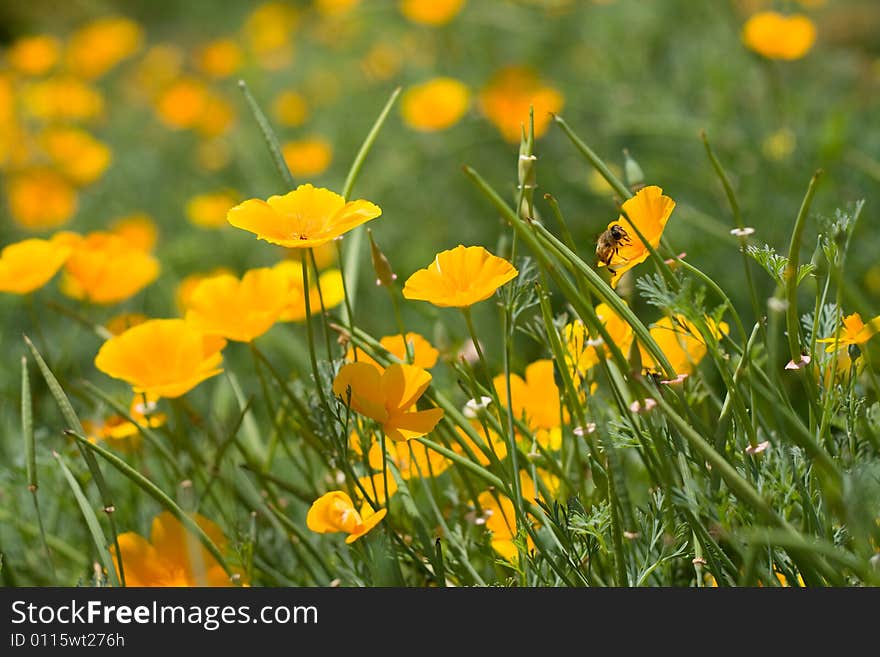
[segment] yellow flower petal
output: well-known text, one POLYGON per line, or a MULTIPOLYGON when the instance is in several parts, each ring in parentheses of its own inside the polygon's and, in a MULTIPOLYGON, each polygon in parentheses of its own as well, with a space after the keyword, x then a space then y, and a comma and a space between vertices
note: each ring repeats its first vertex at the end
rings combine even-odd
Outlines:
POLYGON ((72 251, 71 247, 56 240, 46 240, 32 238, 8 245, 0 253, 0 292, 7 292, 17 294, 27 294, 45 285, 65 263, 72 251))

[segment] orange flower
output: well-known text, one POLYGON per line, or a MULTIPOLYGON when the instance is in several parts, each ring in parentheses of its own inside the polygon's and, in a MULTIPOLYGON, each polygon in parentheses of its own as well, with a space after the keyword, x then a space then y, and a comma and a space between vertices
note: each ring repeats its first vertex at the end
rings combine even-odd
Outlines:
POLYGON ((279 2, 267 2, 258 6, 246 19, 243 29, 246 42, 256 57, 260 65, 270 70, 278 70, 288 64, 292 56, 291 35, 297 23, 297 14, 291 7, 279 2))
POLYGON ((186 203, 186 216, 191 223, 204 228, 217 228, 227 225, 226 220, 227 212, 238 203, 239 194, 231 190, 222 190, 217 192, 201 194, 193 197, 186 203))
POLYGON ((433 79, 407 89, 401 101, 401 112, 404 122, 413 129, 428 132, 443 130, 450 127, 459 121, 468 109, 470 101, 470 90, 461 82, 447 76, 433 79))
POLYGON ((403 287, 403 296, 408 299, 428 301, 437 306, 444 307, 466 307, 489 298, 502 285, 516 277, 518 272, 507 260, 493 255, 481 246, 466 246, 460 245, 455 248, 438 253, 431 265, 412 274, 403 287))
POLYGON ((350 535, 344 540, 348 544, 352 543, 367 533, 385 517, 387 509, 381 509, 373 514, 367 504, 362 508, 360 513, 356 510, 350 497, 342 491, 331 491, 318 498, 312 505, 308 512, 306 522, 309 529, 318 533, 344 532, 350 535))
POLYGON ((461 10, 466 0, 400 0, 399 4, 401 13, 409 20, 416 23, 433 26, 439 26, 450 22, 461 10))
MULTIPOLYGON (((695 325, 679 314, 673 318, 666 316, 651 326, 650 333, 672 365, 676 374, 692 374, 699 363, 707 352, 707 347, 695 325)), ((710 331, 716 339, 729 332, 729 325, 725 322, 716 323, 713 319, 706 315, 705 320, 710 331)), ((639 345, 643 367, 647 369, 659 369, 651 355, 643 346, 639 345)))
POLYGON ((16 39, 9 47, 6 54, 9 65, 18 72, 28 75, 37 76, 45 74, 55 66, 59 57, 61 45, 58 39, 50 35, 33 35, 16 39))
POLYGON ((306 178, 319 175, 328 168, 332 160, 332 147, 327 140, 317 137, 287 142, 282 146, 282 153, 290 173, 294 176, 306 178))
MULTIPOLYGON (((472 426, 477 433, 481 440, 482 448, 460 427, 456 428, 461 440, 469 447, 472 454, 481 465, 485 466, 489 465, 491 461, 490 457, 486 454, 485 449, 487 448, 500 460, 504 459, 507 454, 507 443, 504 437, 489 429, 488 436, 486 430, 478 421, 472 421, 472 426)), ((462 444, 456 443, 453 446, 453 450, 463 456, 469 456, 462 444)))
POLYGON ((121 236, 99 231, 88 235, 77 242, 73 253, 67 261, 61 287, 63 293, 73 298, 84 299, 96 304, 110 304, 122 301, 136 294, 158 277, 160 268, 159 261, 150 254, 132 246, 121 236))
POLYGON ((308 105, 304 97, 299 93, 292 91, 286 91, 279 94, 275 99, 272 106, 274 114, 280 125, 288 127, 296 127, 301 125, 308 119, 309 113, 308 105))
MULTIPOLYGON (((360 484, 372 499, 381 505, 386 504, 385 489, 386 488, 385 479, 380 471, 374 474, 357 478, 360 484)), ((389 497, 393 496, 398 488, 397 482, 389 469, 387 480, 387 488, 389 497)), ((360 496, 359 490, 357 495, 360 496)))
MULTIPOLYGON (((407 332, 405 338, 401 335, 384 336, 380 340, 381 346, 392 355, 402 362, 407 362, 406 343, 408 343, 413 357, 412 365, 425 369, 429 369, 435 366, 440 353, 423 337, 419 333, 407 332)), ((380 365, 360 349, 357 349, 357 361, 373 364, 381 369, 380 365)), ((346 360, 353 361, 355 348, 349 347, 346 354, 346 360)))
POLYGON ((154 412, 157 406, 156 399, 147 398, 143 395, 135 395, 130 406, 129 415, 133 422, 120 415, 111 415, 100 423, 96 423, 84 420, 83 425, 89 438, 92 442, 103 440, 115 446, 125 450, 135 450, 140 446, 141 430, 145 428, 157 428, 163 426, 166 420, 165 414, 154 412))
POLYGON ((101 177, 111 161, 111 151, 107 146, 85 131, 74 128, 55 127, 44 131, 40 139, 45 151, 56 166, 75 184, 84 185, 92 183, 101 177))
POLYGON ((204 137, 216 137, 227 132, 234 122, 236 116, 234 108, 230 102, 212 92, 208 92, 205 96, 203 108, 193 127, 204 137))
POLYGON ((314 187, 310 184, 305 184, 282 196, 272 196, 266 201, 251 198, 228 211, 227 221, 236 227, 255 233, 259 239, 283 246, 294 248, 309 248, 321 245, 366 222, 381 215, 381 209, 368 201, 360 200, 346 202, 341 196, 327 189, 314 187))
MULTIPOLYGON (((388 463, 393 463, 404 480, 422 477, 438 476, 451 466, 452 462, 440 453, 426 447, 418 441, 408 441, 404 442, 386 441, 386 451, 388 463)), ((380 441, 373 441, 369 448, 367 456, 369 466, 375 470, 381 470, 383 466, 383 460, 380 441)), ((350 448, 358 456, 362 456, 362 449, 360 437, 356 433, 352 433, 350 437, 350 448)))
MULTIPOLYGON (((515 374, 511 374, 511 409, 515 417, 524 419, 531 428, 540 429, 548 429, 559 426, 561 419, 561 403, 559 390, 554 380, 553 361, 548 359, 536 361, 525 368, 525 380, 515 374)), ((493 378, 493 384, 502 404, 508 406, 506 380, 502 374, 493 378)))
POLYGON ((203 117, 207 108, 209 96, 207 87, 202 81, 185 77, 177 80, 164 90, 157 100, 155 109, 160 119, 169 127, 175 129, 183 129, 194 128, 203 117))
POLYGON ((78 30, 71 36, 66 53, 67 68, 76 75, 86 78, 92 79, 102 76, 124 59, 135 53, 141 46, 143 39, 143 32, 139 25, 130 19, 122 18, 107 17, 94 20, 78 30))
MULTIPOLYGON (((592 339, 583 322, 579 319, 564 325, 563 334, 567 347, 566 360, 574 378, 579 381, 585 377, 586 373, 602 359, 607 358, 610 353, 610 347, 605 344, 599 335, 592 339)), ((595 311, 612 341, 617 345, 624 357, 628 357, 633 340, 633 331, 631 326, 625 321, 606 304, 602 303, 596 306, 595 311)))
POLYGON ((827 343, 826 352, 831 353, 837 350, 847 349, 851 345, 862 345, 868 342, 873 335, 880 331, 880 315, 871 319, 866 325, 857 312, 843 318, 843 324, 836 335, 825 338, 817 339, 818 343, 827 343))
POLYGON ((45 121, 75 121, 92 119, 101 115, 104 109, 104 98, 97 90, 81 80, 71 76, 54 76, 47 79, 32 83, 23 88, 21 99, 23 108, 32 117, 45 121))
POLYGON ((205 380, 220 373, 222 358, 221 351, 226 344, 225 340, 217 336, 207 336, 180 319, 154 319, 135 326, 118 336, 112 337, 102 345, 95 359, 95 367, 112 377, 124 380, 132 385, 135 392, 165 398, 173 398, 181 396, 205 380))
POLYGON ((191 274, 186 277, 178 284, 175 294, 175 301, 179 311, 184 314, 189 307, 193 292, 204 279, 217 276, 223 274, 235 275, 233 271, 226 267, 218 267, 208 272, 202 272, 191 274))
POLYGON ((0 292, 19 294, 27 294, 45 285, 63 265, 72 251, 71 247, 58 240, 47 240, 32 238, 5 246, 0 253, 0 292))
POLYGON ((408 364, 394 364, 381 372, 375 366, 365 363, 350 363, 342 366, 334 381, 332 392, 355 411, 374 420, 382 426, 384 432, 391 440, 402 441, 423 436, 432 431, 443 416, 443 409, 412 410, 414 406, 430 384, 433 377, 423 369, 408 364))
POLYGON ((788 16, 772 11, 764 11, 751 16, 743 27, 742 38, 747 47, 765 57, 771 59, 794 60, 804 57, 812 47, 816 39, 816 26, 808 17, 798 14, 788 16))
POLYGON ((505 140, 511 143, 517 143, 521 140, 522 127, 528 125, 530 107, 534 107, 534 125, 535 137, 541 137, 548 128, 552 113, 560 112, 564 104, 564 98, 560 91, 541 82, 534 72, 525 67, 511 66, 498 71, 480 93, 480 106, 483 113, 499 130, 505 140))
POLYGON ((617 221, 611 222, 608 226, 609 231, 613 226, 622 227, 627 235, 607 265, 603 260, 598 263, 599 267, 608 266, 612 273, 611 286, 615 288, 622 274, 649 258, 650 253, 633 228, 633 223, 655 250, 659 245, 664 228, 675 206, 675 202, 671 198, 664 196, 659 186, 646 186, 638 191, 634 196, 623 203, 622 210, 625 214, 621 214, 617 221))
POLYGON ((356 8, 361 0, 315 0, 315 9, 322 15, 330 17, 336 17, 344 15, 356 8))
POLYGON ((77 198, 75 190, 61 175, 49 169, 38 168, 25 170, 8 177, 6 185, 6 195, 10 213, 15 222, 22 227, 31 230, 39 230, 57 227, 70 219, 77 209, 77 198))
MULTIPOLYGON (((273 269, 283 274, 289 285, 289 291, 286 304, 280 316, 280 321, 302 321, 306 319, 305 296, 301 264, 290 260, 285 260, 275 265, 273 269)), ((342 275, 339 270, 331 269, 321 273, 318 279, 317 286, 310 278, 309 298, 310 308, 314 311, 320 307, 322 297, 325 311, 335 307, 344 302, 344 289, 342 275)))
POLYGON ((241 49, 233 39, 218 39, 207 44, 198 51, 196 58, 197 63, 202 72, 214 78, 226 78, 238 71, 242 63, 242 56, 241 49))
MULTIPOLYGON (((126 532, 118 536, 122 564, 127 587, 190 587, 199 586, 220 587, 231 586, 230 578, 211 553, 170 512, 164 511, 153 519, 150 542, 135 532, 126 532)), ((197 513, 190 513, 190 517, 209 537, 221 551, 226 551, 228 543, 223 532, 218 525, 197 513)), ((113 544, 110 548, 118 572, 120 559, 113 544)))
POLYGON ((116 219, 111 225, 111 232, 123 239, 126 244, 131 248, 148 253, 153 250, 158 239, 158 229, 152 218, 144 213, 136 213, 116 219))
POLYGON ((189 299, 186 319, 193 327, 210 335, 218 335, 235 341, 248 342, 268 331, 279 318, 287 303, 290 286, 288 277, 281 272, 271 268, 248 270, 240 280, 233 275, 223 274, 202 280, 193 291, 189 299))

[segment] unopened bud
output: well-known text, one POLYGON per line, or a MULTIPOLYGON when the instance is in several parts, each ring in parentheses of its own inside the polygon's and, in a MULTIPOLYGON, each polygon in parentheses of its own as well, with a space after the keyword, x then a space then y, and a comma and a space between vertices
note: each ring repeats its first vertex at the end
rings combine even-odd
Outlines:
POLYGON ((377 277, 376 280, 377 285, 388 287, 397 279, 397 275, 393 273, 390 263, 373 239, 372 232, 368 229, 367 231, 370 242, 372 264, 377 277))
POLYGON ((627 184, 633 192, 644 187, 645 177, 640 165, 631 157, 628 150, 624 148, 623 152, 625 160, 624 167, 624 172, 627 184))

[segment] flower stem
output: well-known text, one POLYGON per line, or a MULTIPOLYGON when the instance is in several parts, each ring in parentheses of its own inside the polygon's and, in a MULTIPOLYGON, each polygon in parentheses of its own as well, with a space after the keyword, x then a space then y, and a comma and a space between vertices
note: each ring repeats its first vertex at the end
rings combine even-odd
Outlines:
POLYGON ((308 261, 304 256, 301 261, 302 265, 302 275, 304 292, 304 301, 306 316, 306 326, 309 356, 316 387, 322 404, 327 412, 330 413, 330 407, 323 388, 315 352, 313 329, 311 321, 311 306, 308 292, 309 284, 308 261))

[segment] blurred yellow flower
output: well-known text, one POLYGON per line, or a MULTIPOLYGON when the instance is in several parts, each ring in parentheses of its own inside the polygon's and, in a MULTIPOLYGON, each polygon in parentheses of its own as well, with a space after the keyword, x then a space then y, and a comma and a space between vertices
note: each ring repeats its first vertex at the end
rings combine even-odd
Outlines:
POLYGON ((277 96, 273 102, 272 106, 273 112, 279 124, 288 127, 297 127, 305 123, 309 116, 309 110, 308 105, 304 97, 299 93, 292 91, 284 91, 277 96))
POLYGON ((64 264, 72 252, 72 247, 60 241, 31 238, 5 246, 0 253, 0 292, 19 294, 26 294, 32 292, 46 284, 64 264))
POLYGON ((204 74, 220 79, 231 76, 241 68, 243 56, 240 47, 234 39, 224 38, 226 39, 218 39, 206 44, 197 51, 196 61, 199 68, 204 74))
POLYGON ((185 53, 178 45, 169 43, 161 43, 150 47, 138 63, 136 69, 131 77, 133 90, 137 95, 152 99, 160 92, 180 77, 185 57, 185 53))
POLYGON ((820 343, 827 343, 826 352, 830 353, 836 350, 846 349, 851 345, 861 345, 867 343, 880 329, 880 315, 864 323, 859 313, 854 313, 843 318, 843 323, 836 335, 816 340, 820 343))
MULTIPOLYGON (((379 342, 383 348, 402 362, 407 362, 406 346, 408 342, 413 358, 412 365, 425 369, 430 369, 436 365, 439 353, 423 336, 414 332, 407 332, 405 337, 399 334, 382 337, 379 342)), ((357 362, 363 362, 372 364, 381 369, 381 365, 361 350, 349 346, 345 358, 349 361, 353 361, 355 350, 357 354, 357 362)))
POLYGON ((193 78, 183 77, 175 81, 162 92, 156 102, 156 112, 163 123, 174 129, 185 129, 194 128, 204 116, 208 103, 208 89, 204 82, 193 78))
MULTIPOLYGON (((408 441, 402 442, 386 441, 386 451, 388 463, 393 463, 400 473, 402 478, 406 480, 413 478, 438 476, 452 465, 451 461, 438 452, 427 448, 418 441, 408 441)), ((367 457, 369 466, 375 470, 381 470, 383 462, 381 443, 377 440, 373 440, 369 448, 367 457)), ((350 448, 358 457, 362 456, 361 439, 356 433, 352 433, 350 437, 350 448)))
POLYGON ((796 135, 791 129, 785 128, 781 128, 768 135, 762 142, 761 147, 762 152, 769 160, 780 161, 790 157, 796 148, 797 140, 796 135))
MULTIPOLYGON (((567 363, 573 376, 577 380, 583 379, 588 371, 599 362, 600 358, 604 359, 610 355, 610 349, 599 335, 594 338, 590 337, 589 333, 582 321, 578 319, 565 325, 563 329, 563 335, 567 348, 567 363)), ((625 357, 628 357, 633 340, 633 331, 631 326, 625 321, 606 304, 602 303, 595 307, 596 314, 611 338, 625 357)))
POLYGON ((23 228, 31 230, 42 230, 56 227, 67 222, 77 210, 77 195, 70 183, 60 174, 50 169, 42 168, 25 169, 8 177, 6 183, 6 195, 10 213, 14 221, 23 228))
POLYGON ((225 189, 220 191, 196 195, 187 202, 185 210, 187 219, 192 223, 203 228, 219 228, 227 225, 226 218, 227 212, 238 203, 240 197, 238 193, 232 190, 225 189))
MULTIPOLYGON (((374 474, 360 477, 358 479, 360 484, 372 499, 381 505, 386 504, 385 490, 386 486, 382 471, 374 474)), ((389 468, 387 480, 387 489, 389 498, 399 489, 397 483, 389 468)))
POLYGON ((181 314, 185 314, 190 304, 191 297, 193 292, 201 281, 207 278, 215 277, 224 274, 235 276, 233 271, 226 267, 218 267, 208 272, 201 272, 192 274, 187 276, 178 284, 175 294, 175 300, 177 308, 181 314))
POLYGON ((443 25, 451 21, 461 10, 465 4, 465 0, 400 0, 399 5, 401 13, 410 21, 421 24, 435 26, 443 25))
MULTIPOLYGON (((587 185, 591 192, 597 195, 609 196, 614 194, 614 189, 597 169, 591 167, 588 174, 587 185)), ((621 178, 623 174, 621 167, 613 163, 608 163, 608 168, 616 177, 621 178)))
POLYGON ((547 131, 551 118, 551 113, 559 112, 564 104, 564 97, 560 91, 542 82, 534 71, 521 66, 512 66, 501 69, 494 75, 480 93, 479 102, 482 113, 498 128, 505 140, 511 143, 519 143, 523 127, 528 125, 530 107, 534 106, 534 124, 535 138, 540 137, 547 131))
POLYGON ((131 384, 135 393, 141 393, 158 398, 176 398, 191 390, 203 381, 220 373, 222 358, 221 352, 227 341, 218 336, 206 335, 181 319, 153 319, 133 327, 121 334, 108 339, 101 347, 95 359, 96 368, 114 378, 123 380, 131 384))
POLYGON ((804 57, 812 47, 816 39, 816 26, 807 16, 797 14, 785 15, 772 11, 764 11, 751 16, 743 27, 742 38, 747 47, 765 57, 771 59, 794 60, 804 57))
MULTIPOLYGON (((650 333, 672 366, 676 374, 692 374, 695 369, 707 352, 707 347, 695 325, 679 314, 673 318, 666 316, 650 327, 650 333)), ((729 325, 725 322, 716 323, 713 319, 706 315, 705 320, 712 335, 718 340, 723 334, 729 333, 729 325)), ((643 368, 654 370, 659 369, 658 365, 643 345, 639 345, 643 368)))
POLYGON ((291 38, 298 21, 297 13, 293 8, 280 2, 267 2, 258 6, 246 19, 243 29, 245 40, 261 66, 270 70, 277 70, 289 64, 292 57, 292 47, 291 38))
POLYGON ((154 249, 158 239, 158 229, 153 219, 145 213, 139 212, 118 218, 111 223, 110 232, 120 237, 128 247, 148 253, 154 249))
POLYGON ((438 253, 432 263, 426 268, 417 271, 407 280, 403 289, 403 296, 408 299, 428 301, 436 306, 445 307, 466 307, 489 298, 497 289, 517 276, 517 270, 505 259, 495 256, 482 247, 460 245, 455 248, 438 253))
POLYGON ((210 173, 218 171, 226 167, 231 162, 231 152, 229 140, 220 135, 213 137, 200 140, 196 148, 195 159, 199 167, 210 173))
POLYGON ((287 303, 290 286, 289 279, 283 272, 270 268, 260 268, 247 271, 240 280, 232 275, 224 274, 204 279, 196 286, 188 300, 186 319, 193 327, 210 335, 218 335, 234 341, 249 342, 268 331, 279 318, 287 303))
POLYGON ((95 20, 78 29, 70 38, 66 54, 66 64, 69 71, 78 76, 89 79, 93 79, 102 76, 119 63, 139 50, 143 41, 143 32, 140 26, 130 19, 118 17, 103 17, 95 20))
POLYGON ((145 314, 126 312, 114 316, 107 321, 104 325, 111 335, 119 335, 134 326, 141 324, 149 319, 145 314))
POLYGON ((37 76, 45 74, 51 70, 58 61, 60 55, 61 43, 56 37, 45 34, 21 37, 15 40, 6 51, 7 62, 11 68, 18 72, 26 75, 37 76))
POLYGON ((308 529, 318 533, 327 533, 344 532, 350 535, 344 540, 348 544, 352 543, 367 533, 385 517, 387 509, 381 509, 375 512, 371 511, 368 505, 363 506, 360 513, 356 510, 350 497, 342 491, 331 491, 318 498, 312 505, 308 512, 306 522, 308 529))
MULTIPOLYGON (((338 256, 337 245, 332 241, 323 244, 312 249, 312 250, 318 270, 323 270, 335 264, 338 256)), ((291 249, 285 249, 285 257, 300 264, 302 256, 311 261, 309 253, 306 250, 293 248, 291 249)))
POLYGON ((205 96, 203 108, 201 114, 195 122, 194 127, 202 137, 216 137, 227 132, 234 122, 236 117, 235 109, 229 101, 213 92, 208 92, 205 96))
MULTIPOLYGON (((472 426, 480 438, 481 446, 477 445, 473 439, 460 427, 456 427, 460 440, 466 444, 479 464, 486 466, 490 464, 491 460, 484 450, 489 449, 500 461, 507 456, 507 442, 504 437, 491 430, 487 431, 479 421, 471 421, 472 426)), ((461 444, 455 443, 452 450, 464 456, 469 454, 461 444)))
POLYGON ((148 253, 128 243, 125 238, 108 232, 98 231, 89 234, 78 242, 66 263, 61 285, 62 292, 71 298, 84 299, 97 304, 111 304, 123 301, 136 294, 158 277, 160 269, 159 261, 148 253))
POLYGON ((388 43, 381 42, 374 45, 361 60, 360 64, 362 70, 367 78, 373 80, 387 80, 393 77, 400 71, 402 60, 402 56, 399 49, 388 43))
POLYGON ((293 176, 307 178, 319 175, 325 171, 331 163, 333 151, 330 142, 317 136, 305 139, 285 142, 282 147, 282 153, 289 170, 293 176))
POLYGON ((404 94, 401 100, 401 112, 404 122, 410 127, 419 131, 432 132, 446 129, 458 122, 468 109, 470 102, 470 92, 467 86, 454 78, 440 77, 409 88, 404 94))
POLYGON ((509 405, 514 416, 518 419, 523 419, 531 429, 550 429, 559 426, 563 420, 560 392, 554 380, 554 365, 552 360, 542 359, 529 364, 525 370, 525 380, 516 374, 511 374, 511 401, 508 405, 505 375, 498 375, 492 381, 500 402, 506 407, 509 405))
MULTIPOLYGON (((290 260, 285 260, 275 265, 273 269, 281 273, 287 280, 289 287, 289 292, 279 320, 284 321, 302 321, 306 319, 306 312, 301 263, 290 260)), ((311 312, 320 312, 322 296, 325 310, 334 308, 344 301, 344 289, 341 271, 334 269, 321 272, 316 285, 314 280, 310 277, 309 300, 311 312)))
POLYGON ((321 14, 325 16, 340 16, 345 14, 356 8, 361 0, 314 0, 315 9, 321 14))
POLYGON ((21 96, 22 106, 26 113, 39 120, 50 122, 76 121, 94 119, 104 112, 104 99, 98 90, 79 79, 69 76, 54 76, 43 80, 32 82, 23 87, 21 96))
MULTIPOLYGON (((168 511, 163 511, 152 520, 150 542, 135 532, 126 532, 118 536, 120 554, 116 553, 115 545, 110 546, 115 566, 119 570, 120 555, 127 587, 224 587, 233 585, 220 563, 183 524, 168 511)), ((220 527, 202 515, 193 512, 188 515, 209 537, 223 553, 228 549, 228 542, 220 527)))
POLYGON ((386 436, 395 441, 403 441, 423 436, 433 430, 444 414, 442 409, 415 410, 415 404, 431 383, 432 377, 426 370, 407 364, 393 364, 383 371, 368 363, 349 363, 342 366, 333 383, 333 393, 358 413, 372 419, 381 425, 386 436))
POLYGON ((134 450, 140 446, 141 431, 146 428, 157 428, 163 426, 167 419, 164 413, 156 413, 157 400, 143 395, 134 395, 128 414, 133 422, 120 415, 112 415, 99 422, 83 421, 83 427, 86 431, 87 437, 93 442, 103 440, 123 450, 134 450))
POLYGON ((233 226, 255 233, 257 237, 271 243, 293 248, 309 248, 321 245, 380 215, 381 209, 368 201, 360 200, 346 202, 343 197, 325 188, 316 188, 309 184, 304 184, 282 196, 272 196, 266 201, 250 199, 229 210, 226 220, 233 226))
POLYGON ((56 167, 74 183, 78 185, 86 185, 94 182, 103 175, 111 160, 111 152, 107 145, 96 139, 86 131, 75 128, 59 127, 52 127, 41 133, 40 140, 43 148, 56 167))
POLYGON ((599 260, 598 267, 607 266, 611 272, 611 286, 616 287, 621 275, 646 260, 650 253, 633 228, 634 224, 654 249, 658 248, 664 228, 676 204, 670 197, 663 195, 661 187, 650 185, 642 188, 632 197, 622 204, 622 213, 618 219, 607 226, 609 230, 614 226, 624 229, 625 237, 611 256, 610 262, 599 260))

